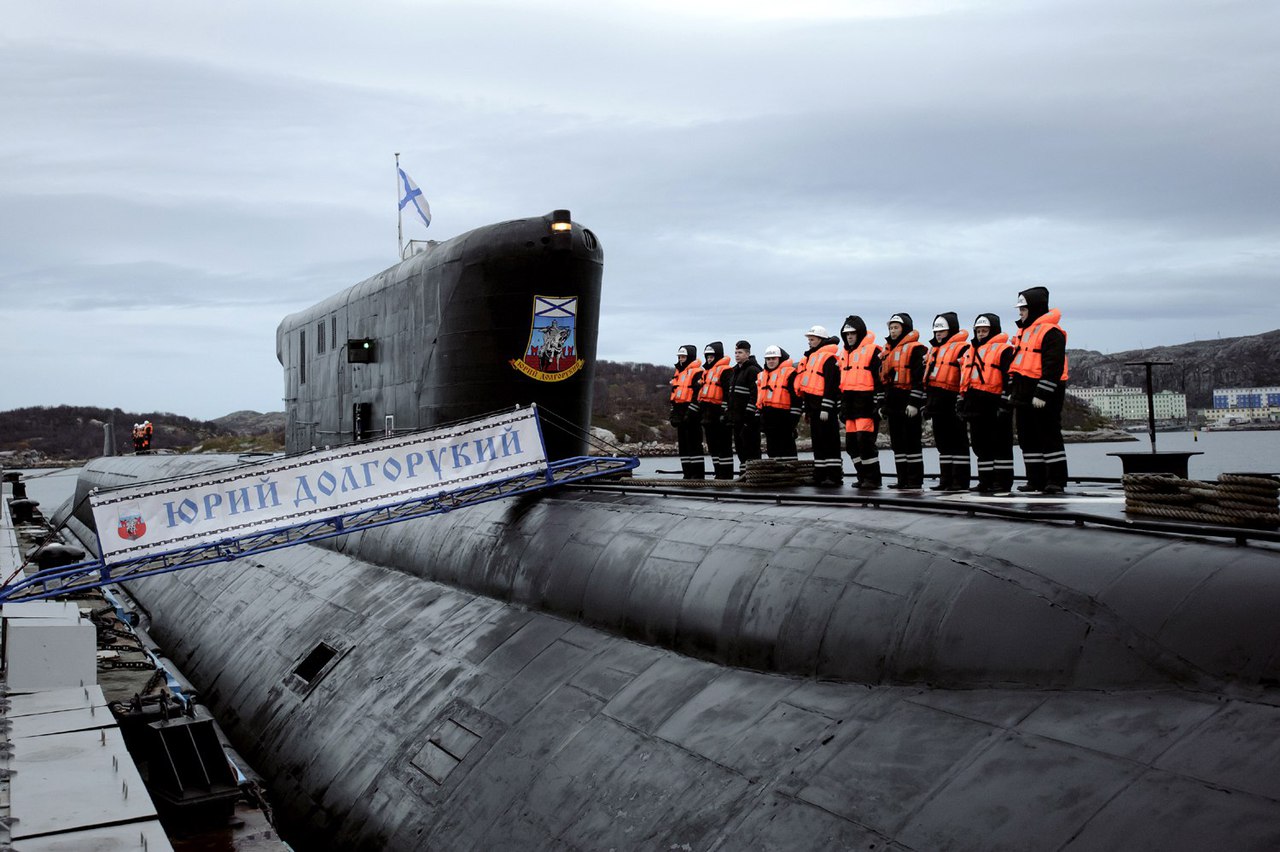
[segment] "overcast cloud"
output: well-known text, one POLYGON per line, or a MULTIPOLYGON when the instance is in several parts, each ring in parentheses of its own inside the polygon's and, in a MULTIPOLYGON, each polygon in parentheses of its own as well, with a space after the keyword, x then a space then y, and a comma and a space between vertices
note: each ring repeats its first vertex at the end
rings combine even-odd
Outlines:
POLYGON ((1012 321, 1017 290, 1047 284, 1075 347, 1113 351, 1280 328, 1280 109, 1280 5, 1271 0, 1041 0, 1032 2, 671 0, 624 2, 225 2, 210 4, 45 0, 9 6, 0 36, 0 358, 0 406, 88 404, 213 418, 237 409, 283 410, 274 332, 279 320, 395 262, 395 153, 429 198, 435 218, 428 232, 406 218, 406 238, 446 239, 483 224, 567 207, 602 240, 606 255, 600 358, 669 363, 678 344, 742 338, 802 351, 804 329, 859 313, 878 334, 892 311, 906 310, 925 326, 937 312, 956 310, 964 323, 991 309, 1012 321))

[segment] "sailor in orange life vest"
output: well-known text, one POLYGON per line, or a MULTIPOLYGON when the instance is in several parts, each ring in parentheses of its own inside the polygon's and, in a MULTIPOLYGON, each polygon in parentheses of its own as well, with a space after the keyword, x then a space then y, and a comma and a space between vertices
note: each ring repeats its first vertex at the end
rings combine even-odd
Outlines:
POLYGON ((1007 378, 1007 371, 1014 354, 1007 337, 1002 331, 999 315, 985 312, 976 318, 973 325, 974 340, 964 360, 960 397, 956 407, 960 416, 967 424, 978 471, 976 487, 969 489, 986 494, 1006 494, 1011 492, 1014 474, 1012 413, 1002 400, 1007 378))
POLYGON ((801 403, 794 389, 796 371, 787 351, 771 344, 764 352, 764 367, 757 377, 757 404, 769 458, 784 461, 797 461, 796 428, 802 413, 801 403))
POLYGON ((891 316, 888 323, 888 336, 881 358, 881 377, 885 392, 885 405, 880 414, 888 419, 890 440, 895 462, 897 481, 892 487, 899 489, 920 489, 923 485, 922 422, 920 411, 925 402, 924 375, 925 345, 920 343, 909 313, 899 312, 891 316))
POLYGON ((828 335, 824 326, 814 325, 805 334, 809 347, 803 357, 803 364, 795 383, 795 389, 801 396, 806 415, 810 423, 814 460, 813 484, 822 487, 843 485, 843 473, 838 422, 839 371, 836 359, 838 339, 828 335))
POLYGON ((931 418, 936 446, 939 453, 940 474, 939 483, 930 489, 946 492, 968 491, 970 478, 970 449, 966 429, 957 412, 957 400, 960 390, 963 360, 969 349, 968 333, 960 328, 956 312, 947 312, 936 316, 933 325, 932 348, 926 362, 926 412, 931 418))
POLYGON ((732 429, 733 444, 739 461, 745 466, 746 462, 761 459, 760 443, 761 435, 757 404, 757 378, 762 369, 751 352, 751 344, 745 340, 740 340, 735 344, 734 365, 730 370, 729 391, 727 402, 728 421, 732 429))
POLYGON ((1049 308, 1049 290, 1044 287, 1034 287, 1020 292, 1016 305, 1019 311, 1018 325, 1021 329, 1014 342, 1015 351, 1009 370, 1010 400, 1015 409, 1017 434, 1026 469, 1027 482, 1018 490, 1060 495, 1065 489, 1068 471, 1061 429, 1061 414, 1069 373, 1066 352, 1067 333, 1059 326, 1060 311, 1049 308))
POLYGON ((725 413, 725 404, 730 378, 730 360, 724 353, 723 342, 715 341, 704 347, 703 378, 697 401, 701 413, 703 429, 708 453, 712 456, 715 479, 734 479, 734 469, 732 435, 725 413))
POLYGON ((841 412, 845 435, 845 450, 852 460, 857 474, 856 488, 868 489, 881 487, 882 482, 876 441, 879 425, 878 409, 884 402, 883 384, 880 377, 882 348, 876 341, 874 333, 868 332, 861 317, 853 315, 847 317, 841 330, 842 345, 837 353, 841 412))
POLYGON ((684 479, 703 479, 705 475, 702 442, 702 432, 697 402, 703 371, 702 364, 696 359, 696 347, 691 344, 679 347, 676 354, 675 371, 670 383, 672 389, 670 394, 671 408, 669 421, 677 431, 677 439, 684 479))

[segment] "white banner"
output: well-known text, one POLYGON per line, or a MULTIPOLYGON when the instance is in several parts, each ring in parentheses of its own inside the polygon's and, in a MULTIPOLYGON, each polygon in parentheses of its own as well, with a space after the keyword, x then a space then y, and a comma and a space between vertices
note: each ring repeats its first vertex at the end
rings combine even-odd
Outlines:
POLYGON ((93 494, 90 499, 105 564, 110 565, 125 560, 286 528, 347 513, 389 507, 409 501, 494 482, 548 467, 536 411, 529 408, 409 436, 386 438, 300 456, 278 459, 259 465, 203 473, 93 494))

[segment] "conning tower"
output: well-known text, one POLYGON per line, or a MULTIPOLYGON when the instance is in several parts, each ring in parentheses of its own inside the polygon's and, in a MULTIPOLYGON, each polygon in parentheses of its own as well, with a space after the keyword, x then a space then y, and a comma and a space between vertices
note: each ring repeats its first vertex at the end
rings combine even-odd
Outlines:
POLYGON ((604 252, 594 234, 571 220, 568 210, 557 210, 544 216, 513 220, 479 228, 446 241, 428 243, 425 249, 376 275, 283 320, 277 330, 277 356, 284 369, 288 452, 346 443, 382 434, 389 423, 397 431, 425 428, 521 404, 536 403, 544 412, 543 429, 548 452, 552 459, 584 454, 594 375, 604 252))

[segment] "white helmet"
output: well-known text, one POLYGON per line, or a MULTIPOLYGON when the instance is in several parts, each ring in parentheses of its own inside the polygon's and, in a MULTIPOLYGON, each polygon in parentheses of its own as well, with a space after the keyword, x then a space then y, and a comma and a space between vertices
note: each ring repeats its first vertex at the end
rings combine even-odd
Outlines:
POLYGON ((829 336, 827 330, 822 325, 815 325, 805 332, 805 336, 816 336, 824 339, 829 336))
POLYGON ((935 318, 932 328, 933 332, 945 331, 949 331, 950 327, 946 319, 942 315, 935 318))
POLYGON ((769 345, 764 352, 764 358, 781 358, 781 348, 775 345, 769 345))
POLYGON ((1015 308, 1019 308, 1028 307, 1027 301, 1024 295, 1020 293, 1017 300, 1015 304, 1015 308))
POLYGON ((973 325, 974 329, 985 327, 989 328, 991 324, 990 318, 985 315, 979 315, 975 320, 973 325))
POLYGON ((888 322, 889 324, 896 323, 903 325, 905 324, 900 314, 895 314, 889 318, 888 322))

